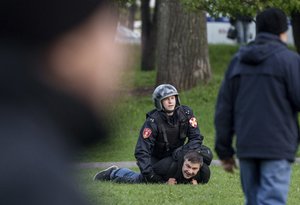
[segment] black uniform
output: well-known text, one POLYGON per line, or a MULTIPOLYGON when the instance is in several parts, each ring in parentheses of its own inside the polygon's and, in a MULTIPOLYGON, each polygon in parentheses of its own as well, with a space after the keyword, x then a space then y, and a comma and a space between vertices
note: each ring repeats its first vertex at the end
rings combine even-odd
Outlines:
POLYGON ((185 143, 186 139, 188 139, 187 143, 193 145, 192 149, 196 149, 201 147, 203 139, 198 126, 195 118, 192 111, 189 107, 185 106, 177 106, 172 116, 168 116, 165 112, 161 111, 153 110, 146 114, 146 121, 143 126, 140 132, 135 151, 135 156, 137 160, 138 165, 142 174, 146 176, 150 175, 154 173, 152 166, 155 163, 159 160, 166 157, 171 156, 172 152, 176 149, 181 146, 185 143))

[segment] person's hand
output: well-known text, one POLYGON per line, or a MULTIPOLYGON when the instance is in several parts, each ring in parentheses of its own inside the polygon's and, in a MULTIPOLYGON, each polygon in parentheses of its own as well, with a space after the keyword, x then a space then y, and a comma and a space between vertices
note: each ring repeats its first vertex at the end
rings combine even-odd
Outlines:
POLYGON ((221 165, 222 163, 223 168, 226 172, 233 173, 234 173, 234 169, 237 169, 236 163, 234 158, 232 157, 224 160, 221 160, 221 165))
POLYGON ((191 183, 194 185, 197 185, 198 183, 196 179, 192 179, 191 183))
POLYGON ((166 183, 170 185, 174 185, 178 183, 177 182, 175 178, 169 178, 167 182, 166 183))

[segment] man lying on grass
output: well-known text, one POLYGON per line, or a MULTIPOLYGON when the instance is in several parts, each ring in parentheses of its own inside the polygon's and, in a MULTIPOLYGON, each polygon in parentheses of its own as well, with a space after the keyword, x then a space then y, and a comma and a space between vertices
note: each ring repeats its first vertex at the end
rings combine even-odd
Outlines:
MULTIPOLYGON (((200 151, 189 151, 177 160, 175 160, 172 156, 164 158, 153 165, 153 170, 157 175, 161 176, 161 180, 155 183, 166 183, 171 185, 178 184, 200 184, 207 183, 210 177, 210 172, 208 166, 203 162, 203 158, 199 152, 200 151)), ((148 182, 142 174, 138 173, 126 168, 119 168, 114 165, 104 170, 99 172, 94 176, 94 180, 107 181, 111 181, 121 183, 146 183, 148 182)))

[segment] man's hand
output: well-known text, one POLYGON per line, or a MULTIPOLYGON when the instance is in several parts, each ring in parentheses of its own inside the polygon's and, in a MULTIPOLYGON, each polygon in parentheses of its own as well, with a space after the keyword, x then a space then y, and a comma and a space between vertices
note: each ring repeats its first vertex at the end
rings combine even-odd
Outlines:
POLYGON ((226 172, 233 173, 234 173, 234 169, 237 169, 236 163, 234 158, 233 157, 225 160, 221 160, 221 165, 222 163, 223 168, 226 172))
POLYGON ((193 178, 191 182, 193 185, 197 185, 198 184, 197 180, 194 179, 193 178))
POLYGON ((176 185, 177 183, 176 179, 174 178, 169 178, 167 182, 166 183, 170 185, 176 185))

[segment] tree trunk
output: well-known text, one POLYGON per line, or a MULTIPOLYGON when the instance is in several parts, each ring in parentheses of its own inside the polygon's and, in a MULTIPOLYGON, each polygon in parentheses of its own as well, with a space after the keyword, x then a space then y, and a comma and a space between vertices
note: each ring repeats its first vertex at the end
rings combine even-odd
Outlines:
POLYGON ((158 70, 156 83, 159 84, 164 83, 168 83, 172 84, 181 90, 189 89, 197 85, 199 81, 207 82, 210 78, 211 74, 208 51, 206 19, 205 12, 192 13, 184 10, 179 0, 161 0, 158 12, 158 34, 159 34, 157 43, 158 47, 157 49, 158 54, 157 65, 158 70))
POLYGON ((128 28, 132 30, 134 30, 134 25, 135 15, 137 10, 137 6, 136 2, 134 2, 130 5, 129 9, 128 22, 128 28))
POLYGON ((300 12, 292 12, 291 18, 292 18, 291 24, 292 22, 293 36, 295 45, 298 53, 300 54, 300 12))
POLYGON ((142 43, 141 47, 142 53, 141 65, 141 69, 145 71, 153 70, 155 69, 156 61, 156 35, 157 31, 156 27, 157 21, 157 12, 158 2, 160 1, 156 1, 155 7, 153 15, 151 15, 150 4, 150 0, 142 0, 141 3, 141 8, 142 30, 142 43))

